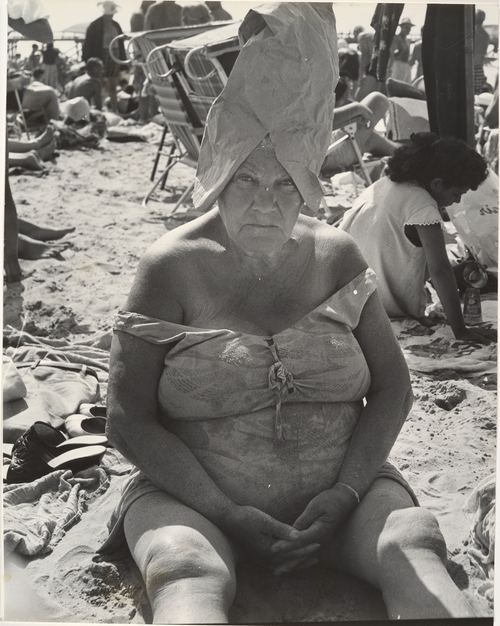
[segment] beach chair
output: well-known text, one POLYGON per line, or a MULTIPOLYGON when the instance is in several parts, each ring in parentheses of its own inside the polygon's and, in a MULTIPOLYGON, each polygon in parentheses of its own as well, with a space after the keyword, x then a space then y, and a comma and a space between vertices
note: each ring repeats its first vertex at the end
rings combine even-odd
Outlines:
MULTIPOLYGON (((146 62, 149 79, 154 87, 159 106, 172 136, 173 141, 167 156, 167 165, 159 178, 153 185, 145 196, 142 205, 146 206, 151 196, 158 187, 164 188, 170 171, 179 162, 195 168, 197 164, 204 127, 179 82, 178 77, 181 67, 177 64, 169 68, 164 52, 165 46, 158 46, 149 53, 146 62)), ((171 215, 175 212, 192 190, 194 186, 194 181, 183 193, 172 210, 171 215)), ((158 162, 159 153, 157 153, 156 166, 158 162)))
POLYGON ((229 75, 240 50, 238 34, 240 22, 234 22, 216 30, 208 31, 180 40, 172 41, 170 45, 166 47, 166 53, 171 66, 178 62, 182 69, 178 75, 181 86, 192 104, 200 120, 205 124, 208 112, 213 102, 225 86, 229 75))
MULTIPOLYGON (((364 160, 358 142, 357 144, 356 136, 357 124, 362 122, 362 118, 358 115, 348 124, 339 125, 335 126, 335 121, 332 130, 341 130, 345 132, 345 135, 330 145, 327 151, 326 157, 338 146, 347 141, 350 143, 354 151, 356 158, 356 163, 354 166, 354 170, 359 170, 359 173, 369 187, 372 183, 367 165, 364 160)), ((355 176, 353 179, 356 193, 357 195, 356 181, 355 176)))
MULTIPOLYGON (((118 39, 124 39, 127 61, 120 61, 124 65, 131 67, 141 67, 146 77, 148 77, 148 67, 146 62, 150 54, 154 49, 170 42, 184 39, 208 31, 214 31, 226 26, 228 22, 212 22, 204 24, 174 27, 150 31, 145 31, 129 35, 124 33, 116 37, 110 44, 110 54, 114 60, 119 61, 114 56, 112 51, 113 45, 118 39)), ((163 131, 159 148, 156 154, 150 178, 153 183, 156 174, 160 159, 164 152, 166 136, 170 127, 166 124, 163 131)), ((160 75, 165 73, 165 60, 158 56, 150 58, 150 64, 155 73, 160 75)))

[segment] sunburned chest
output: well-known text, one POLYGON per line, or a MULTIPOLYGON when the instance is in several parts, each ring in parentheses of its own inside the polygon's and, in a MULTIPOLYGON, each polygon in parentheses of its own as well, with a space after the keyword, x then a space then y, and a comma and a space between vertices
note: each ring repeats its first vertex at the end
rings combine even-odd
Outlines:
POLYGON ((191 300, 185 309, 185 324, 205 328, 226 328, 239 332, 267 336, 275 335, 290 327, 325 300, 334 290, 331 282, 320 276, 306 274, 301 276, 289 277, 285 281, 284 277, 253 277, 244 279, 233 276, 227 276, 223 283, 207 281, 191 300))

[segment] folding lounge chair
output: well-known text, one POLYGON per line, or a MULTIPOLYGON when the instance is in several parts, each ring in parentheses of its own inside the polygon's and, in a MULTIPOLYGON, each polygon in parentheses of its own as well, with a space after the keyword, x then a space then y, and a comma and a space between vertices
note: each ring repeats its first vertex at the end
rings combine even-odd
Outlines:
POLYGON ((366 165, 355 135, 357 128, 357 124, 362 121, 361 115, 357 117, 353 118, 350 123, 337 126, 334 125, 333 130, 343 130, 346 134, 342 137, 330 145, 327 152, 327 156, 338 146, 347 141, 350 142, 356 156, 356 162, 355 169, 359 169, 360 173, 369 187, 372 183, 372 182, 366 165))
MULTIPOLYGON (((161 176, 147 193, 142 203, 145 207, 151 196, 160 185, 164 188, 170 170, 178 163, 183 163, 195 168, 197 164, 204 127, 178 81, 178 74, 181 68, 177 64, 172 67, 168 66, 163 53, 164 46, 159 46, 151 51, 148 55, 147 62, 148 76, 155 89, 159 105, 173 138, 173 142, 168 157, 167 165, 161 176)), ((173 214, 193 189, 193 182, 184 192, 177 202, 171 213, 173 214)))
POLYGON ((185 92, 193 106, 200 120, 205 123, 210 108, 213 102, 223 89, 240 50, 238 31, 240 21, 223 27, 215 31, 209 31, 181 40, 173 41, 165 50, 171 66, 177 63, 181 65, 182 70, 179 74, 179 80, 185 92))
MULTIPOLYGON (((131 36, 125 33, 118 36, 110 43, 110 54, 113 59, 123 65, 142 67, 146 77, 148 73, 148 68, 146 62, 149 54, 156 48, 175 40, 181 40, 208 31, 215 31, 226 26, 227 22, 212 22, 204 24, 188 26, 171 27, 157 30, 140 32, 131 36), (126 61, 116 59, 113 53, 113 44, 122 38, 125 42, 126 61)), ((151 174, 151 181, 153 181, 162 155, 166 137, 170 127, 166 124, 162 136, 159 148, 156 155, 151 174)), ((152 68, 156 68, 156 72, 161 74, 165 72, 164 65, 161 59, 155 58, 151 59, 152 68)))

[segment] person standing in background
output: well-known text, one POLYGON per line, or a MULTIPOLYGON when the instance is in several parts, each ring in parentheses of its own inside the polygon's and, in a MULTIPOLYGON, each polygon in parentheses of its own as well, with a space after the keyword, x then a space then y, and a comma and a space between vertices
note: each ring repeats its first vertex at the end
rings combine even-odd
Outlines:
POLYGON ((181 17, 181 25, 186 26, 195 25, 207 23, 213 21, 213 17, 208 7, 205 3, 193 3, 182 6, 181 17))
POLYGON ((391 49, 390 72, 390 76, 394 79, 402 81, 407 83, 411 83, 411 67, 409 62, 410 54, 410 43, 407 38, 411 30, 414 25, 409 18, 403 18, 400 23, 400 33, 395 35, 391 49))
POLYGON ((32 44, 32 51, 28 58, 28 61, 26 65, 25 69, 32 71, 38 68, 41 62, 41 53, 37 44, 32 44))
POLYGON ((60 92, 62 92, 62 87, 58 79, 58 65, 60 52, 51 42, 47 44, 42 52, 42 68, 44 71, 43 82, 47 85, 60 92))
POLYGON ((166 0, 157 2, 149 7, 145 16, 144 26, 145 30, 155 30, 172 27, 179 26, 181 25, 181 18, 182 8, 173 0, 166 0))
POLYGON ((484 73, 484 65, 485 59, 490 42, 490 38, 487 32, 482 26, 486 16, 484 11, 478 9, 475 14, 474 52, 474 93, 479 94, 486 90, 486 77, 484 73))
MULTIPOLYGON (((416 67, 416 71, 413 80, 417 79, 423 75, 422 60, 422 36, 421 39, 415 43, 412 52, 410 60, 410 64, 413 68, 414 64, 416 67)), ((422 27, 421 34, 422 34, 423 29, 422 27)))
POLYGON ((131 16, 130 21, 130 28, 131 32, 140 32, 145 30, 144 26, 145 16, 148 9, 151 5, 155 4, 155 0, 144 0, 141 4, 139 11, 134 12, 131 16))
POLYGON ((223 21, 232 20, 231 14, 226 11, 221 5, 221 1, 207 1, 205 3, 209 9, 212 14, 215 21, 223 21))
MULTIPOLYGON (((103 62, 103 70, 102 77, 109 93, 112 111, 117 112, 117 96, 116 92, 121 66, 111 58, 109 47, 114 38, 123 33, 119 24, 113 19, 113 15, 118 11, 118 6, 113 0, 105 0, 97 4, 102 5, 103 13, 101 17, 90 23, 87 29, 83 46, 82 55, 84 61, 86 62, 92 57, 100 58, 103 62)), ((115 57, 125 61, 126 57, 123 41, 119 40, 113 44, 113 53, 115 57)))

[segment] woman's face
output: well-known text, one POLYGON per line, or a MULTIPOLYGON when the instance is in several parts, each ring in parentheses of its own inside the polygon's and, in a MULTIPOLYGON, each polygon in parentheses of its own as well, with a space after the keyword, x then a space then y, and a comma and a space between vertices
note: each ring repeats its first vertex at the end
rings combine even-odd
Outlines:
POLYGON ((454 186, 448 187, 444 185, 441 179, 436 179, 432 181, 431 186, 430 193, 437 203, 439 208, 451 206, 452 204, 460 202, 462 196, 470 190, 469 186, 457 187, 454 186))
POLYGON ((303 203, 302 197, 290 176, 278 161, 273 148, 258 146, 237 170, 221 194, 218 201, 220 215, 230 238, 248 255, 271 255, 279 251, 290 238, 303 203))

